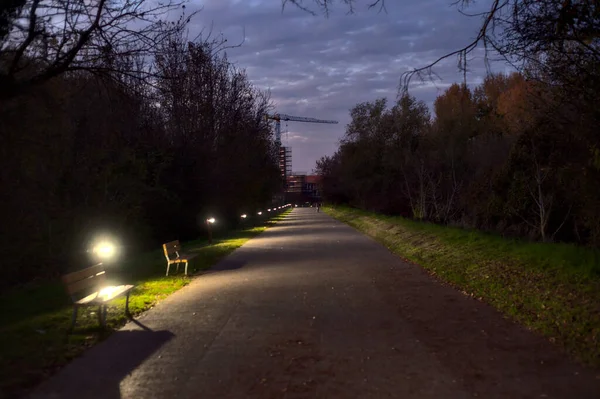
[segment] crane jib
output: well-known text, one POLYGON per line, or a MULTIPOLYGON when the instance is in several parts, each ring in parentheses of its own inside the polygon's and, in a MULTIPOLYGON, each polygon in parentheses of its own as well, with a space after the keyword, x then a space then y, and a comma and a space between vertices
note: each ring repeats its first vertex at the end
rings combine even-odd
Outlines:
POLYGON ((272 115, 265 115, 266 120, 271 119, 280 122, 281 120, 286 121, 306 122, 309 123, 320 123, 337 124, 339 121, 331 120, 323 120, 314 118, 293 116, 284 114, 276 114, 272 115))
POLYGON ((284 114, 275 114, 273 115, 265 114, 265 121, 270 119, 276 121, 275 132, 275 141, 279 147, 281 144, 281 121, 292 121, 314 123, 337 124, 339 121, 329 120, 322 120, 314 118, 302 117, 292 116, 284 114))

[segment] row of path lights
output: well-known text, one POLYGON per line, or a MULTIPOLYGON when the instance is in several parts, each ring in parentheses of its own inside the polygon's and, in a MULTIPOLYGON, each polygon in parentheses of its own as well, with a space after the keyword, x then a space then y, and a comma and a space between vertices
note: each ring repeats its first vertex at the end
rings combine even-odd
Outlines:
MULTIPOLYGON (((208 241, 209 245, 212 245, 212 225, 216 223, 216 219, 214 217, 210 217, 205 220, 206 225, 208 234, 208 241)), ((277 207, 273 208, 269 208, 268 207, 267 212, 274 212, 292 206, 291 204, 287 204, 277 207)), ((249 216, 247 214, 243 214, 240 216, 242 220, 246 220, 249 216)), ((263 213, 263 212, 258 210, 257 215, 262 217, 263 213)))
MULTIPOLYGON (((111 261, 111 263, 115 261, 119 254, 118 248, 114 239, 105 237, 98 238, 96 241, 87 252, 92 254, 96 262, 96 266, 102 265, 106 261, 111 261)), ((205 220, 205 223, 207 228, 209 245, 213 243, 212 236, 212 225, 216 223, 216 219, 214 217, 210 217, 205 220)), ((112 291, 120 287, 109 286, 107 287, 100 287, 98 294, 100 296, 106 296, 110 295, 112 291)), ((290 204, 268 209, 268 212, 279 210, 292 206, 291 204, 290 204)), ((241 217, 244 221, 248 218, 248 214, 242 214, 241 217)), ((258 210, 257 215, 260 216, 264 213, 258 210)))
MULTIPOLYGON (((288 204, 284 205, 272 208, 268 208, 267 211, 268 213, 273 212, 287 208, 292 206, 292 204, 288 204)), ((257 213, 258 216, 262 216, 263 215, 263 211, 258 210, 257 213)), ((245 218, 244 214, 243 216, 242 214, 242 218, 245 218)))
MULTIPOLYGON (((117 247, 115 244, 113 239, 101 238, 92 247, 91 253, 100 261, 107 261, 114 260, 117 256, 117 247)), ((212 225, 216 223, 216 219, 214 217, 210 217, 205 220, 209 237, 209 244, 212 244, 212 225)), ((279 210, 292 206, 290 203, 285 205, 268 209, 268 212, 279 210)), ((241 214, 241 219, 248 219, 248 214, 241 214)), ((257 215, 260 216, 264 213, 258 210, 257 215)))

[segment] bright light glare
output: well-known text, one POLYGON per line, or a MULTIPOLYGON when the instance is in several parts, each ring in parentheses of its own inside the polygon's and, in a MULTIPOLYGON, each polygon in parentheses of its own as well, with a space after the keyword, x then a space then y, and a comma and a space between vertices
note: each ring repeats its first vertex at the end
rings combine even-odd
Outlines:
POLYGON ((258 215, 262 215, 262 212, 258 212, 258 215))
POLYGON ((106 259, 112 258, 115 254, 115 246, 111 242, 105 241, 101 241, 93 247, 93 251, 97 256, 101 258, 106 259))
POLYGON ((118 287, 114 286, 108 286, 110 287, 106 287, 100 290, 98 295, 100 296, 104 296, 109 297, 112 293, 118 289, 118 287))
POLYGON ((216 218, 211 218, 207 219, 207 222, 213 224, 214 224, 216 220, 214 219, 216 218))
POLYGON ((268 212, 272 211, 270 210, 272 209, 268 209, 268 212))
POLYGON ((246 214, 242 214, 241 217, 241 218, 245 218, 248 216, 246 214))

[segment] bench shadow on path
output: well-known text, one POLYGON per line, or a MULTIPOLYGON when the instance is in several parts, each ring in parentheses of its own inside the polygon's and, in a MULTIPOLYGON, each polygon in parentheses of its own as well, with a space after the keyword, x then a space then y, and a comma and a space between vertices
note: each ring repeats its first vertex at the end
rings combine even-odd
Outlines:
POLYGON ((203 274, 209 274, 212 272, 216 272, 234 270, 242 268, 246 264, 249 262, 245 259, 237 259, 231 256, 223 259, 216 265, 212 267, 203 274))
POLYGON ((153 331, 136 320, 131 321, 142 330, 122 330, 114 332, 107 340, 89 350, 81 357, 75 360, 58 374, 42 385, 29 396, 33 399, 44 398, 94 398, 121 399, 120 383, 155 352, 175 336, 171 331, 153 331))

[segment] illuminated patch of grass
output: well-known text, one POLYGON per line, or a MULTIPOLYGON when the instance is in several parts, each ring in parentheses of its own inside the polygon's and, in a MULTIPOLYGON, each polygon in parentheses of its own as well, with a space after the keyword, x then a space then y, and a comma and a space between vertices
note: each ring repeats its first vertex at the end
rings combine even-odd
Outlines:
POLYGON ((600 363, 600 270, 600 251, 566 244, 535 243, 508 239, 481 232, 418 222, 398 217, 390 217, 343 207, 328 207, 324 210, 332 216, 371 236, 403 258, 417 263, 438 277, 472 296, 483 300, 529 328, 542 334, 585 363, 598 367, 600 363))
MULTIPOLYGON (((20 289, 3 295, 0 299, 0 391, 0 398, 17 396, 33 385, 50 375, 87 349, 108 336, 127 321, 124 311, 125 298, 118 299, 110 303, 107 315, 107 329, 102 329, 98 327, 97 308, 93 307, 80 308, 76 326, 72 334, 68 334, 71 318, 72 306, 61 282, 48 282, 20 289)), ((160 248, 120 263, 107 271, 107 278, 116 283, 128 283, 136 286, 131 295, 129 307, 132 314, 137 315, 154 306, 157 302, 188 284, 192 278, 183 275, 183 265, 177 274, 172 266, 169 277, 164 276, 166 269, 166 261, 160 248)), ((184 251, 198 255, 190 263, 188 270, 189 275, 207 269, 252 238, 263 232, 269 226, 284 218, 289 210, 264 221, 262 225, 236 231, 224 232, 209 246, 205 239, 182 243, 184 251)))

